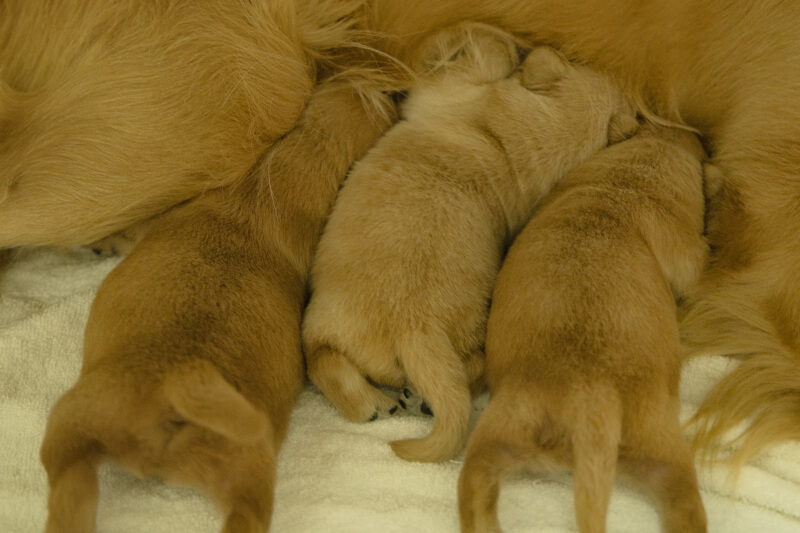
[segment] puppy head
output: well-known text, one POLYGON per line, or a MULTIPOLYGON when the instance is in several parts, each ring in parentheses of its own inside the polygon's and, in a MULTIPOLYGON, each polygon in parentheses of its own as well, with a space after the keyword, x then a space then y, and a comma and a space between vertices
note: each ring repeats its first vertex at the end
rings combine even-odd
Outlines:
POLYGON ((555 90, 560 82, 568 73, 570 66, 566 58, 553 48, 546 46, 538 46, 532 50, 524 60, 522 67, 521 81, 524 87, 536 92, 550 92, 555 90))
MULTIPOLYGON (((80 531, 78 525, 93 523, 97 496, 96 465, 108 458, 114 459, 140 476, 156 475, 170 482, 197 487, 209 494, 224 510, 233 512, 243 493, 255 486, 271 501, 271 486, 274 476, 274 458, 272 432, 268 419, 256 409, 207 361, 194 361, 171 368, 163 375, 124 368, 96 368, 81 377, 77 384, 60 399, 51 411, 41 452, 41 458, 47 472, 51 490, 49 508, 48 531, 80 531)), ((254 496, 247 501, 258 501, 262 496, 254 496)))
MULTIPOLYGON (((583 66, 572 64, 559 52, 549 46, 537 46, 529 53, 522 66, 521 81, 523 86, 534 92, 556 96, 577 88, 585 95, 595 95, 598 103, 605 100, 610 109, 607 126, 608 144, 614 144, 630 137, 639 129, 635 110, 630 102, 616 86, 606 77, 583 66)), ((599 110, 604 106, 598 106, 599 110)))
POLYGON ((445 77, 476 85, 493 82, 508 77, 519 64, 519 51, 521 44, 514 36, 492 26, 470 22, 463 22, 446 28, 437 33, 423 43, 421 50, 412 62, 412 68, 421 73, 423 77, 438 80, 445 77))

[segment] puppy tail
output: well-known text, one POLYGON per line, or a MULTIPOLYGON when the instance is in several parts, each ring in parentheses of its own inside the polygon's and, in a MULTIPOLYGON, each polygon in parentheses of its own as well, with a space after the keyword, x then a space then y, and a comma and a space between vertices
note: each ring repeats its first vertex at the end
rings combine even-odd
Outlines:
POLYGON ((93 394, 90 381, 83 380, 74 388, 69 391, 55 404, 50 413, 40 454, 40 459, 46 470, 50 487, 46 533, 94 533, 98 496, 98 485, 96 466, 106 454, 104 446, 97 437, 97 426, 100 422, 86 408, 97 401, 97 395, 93 394))
POLYGON ((575 508, 579 531, 583 533, 605 531, 606 515, 615 477, 621 435, 622 413, 621 401, 616 391, 609 387, 592 385, 592 389, 587 389, 576 395, 568 410, 573 415, 571 420, 567 422, 571 435, 573 448, 575 508))
POLYGON ((179 414, 191 422, 222 435, 238 443, 250 443, 266 437, 268 442, 273 442, 272 435, 273 429, 267 417, 253 406, 235 387, 225 380, 213 364, 205 360, 197 360, 180 366, 167 375, 164 381, 164 395, 179 414))
POLYGON ((435 416, 434 429, 425 437, 391 442, 391 447, 398 456, 409 461, 438 462, 451 459, 461 451, 466 440, 472 406, 468 378, 464 364, 446 334, 439 331, 424 333, 417 331, 406 336, 400 347, 401 359, 409 379, 429 405, 435 416))

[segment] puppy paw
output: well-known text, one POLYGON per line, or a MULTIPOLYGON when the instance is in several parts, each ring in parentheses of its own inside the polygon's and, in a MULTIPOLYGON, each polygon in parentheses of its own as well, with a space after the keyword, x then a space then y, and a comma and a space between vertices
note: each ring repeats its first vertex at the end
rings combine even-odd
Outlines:
POLYGON ((371 422, 376 420, 390 417, 396 414, 400 411, 402 404, 398 398, 394 397, 394 395, 379 391, 376 391, 375 402, 375 406, 372 412, 366 420, 366 421, 371 422))
POLYGON ((97 255, 103 257, 108 257, 124 255, 128 255, 132 250, 136 242, 133 238, 129 237, 124 231, 116 233, 92 243, 88 247, 97 255))
POLYGON ((406 387, 403 390, 398 401, 403 408, 410 414, 432 416, 433 412, 429 406, 419 394, 417 390, 411 387, 406 387))

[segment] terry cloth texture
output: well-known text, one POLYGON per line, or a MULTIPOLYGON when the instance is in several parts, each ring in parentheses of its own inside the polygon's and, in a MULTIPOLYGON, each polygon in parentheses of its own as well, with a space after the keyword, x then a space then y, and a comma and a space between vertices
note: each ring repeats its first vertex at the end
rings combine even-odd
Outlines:
MULTIPOLYGON (((309 385, 303 392, 293 415, 290 432, 280 454, 272 530, 276 533, 439 533, 458 532, 456 488, 462 458, 441 464, 412 464, 395 457, 387 444, 389 440, 424 435, 432 428, 432 419, 404 416, 357 425, 344 420, 318 391, 309 385)), ((46 519, 47 483, 38 455, 49 408, 76 381, 80 368, 83 330, 97 286, 121 259, 102 259, 85 250, 67 251, 43 249, 23 252, 8 269, 0 293, 0 531, 8 533, 41 533, 46 519)), ((727 484, 727 469, 719 466, 699 473, 711 533, 800 533, 800 442, 777 447, 745 467, 735 488, 727 484)), ((97 525, 99 533, 217 533, 223 524, 220 514, 204 496, 190 489, 165 486, 155 480, 139 480, 112 463, 100 468, 100 496, 97 525)), ((518 475, 503 486, 499 505, 500 521, 507 533, 527 532, 558 533, 576 531, 571 480, 568 474, 518 475)), ((657 512, 649 499, 620 480, 613 493, 608 518, 609 531, 624 533, 660 532, 657 512)), ((708 357, 695 360, 684 368, 681 393, 684 419, 690 416, 708 389, 736 363, 721 357, 708 357)), ((486 399, 476 402, 475 419, 486 399)))

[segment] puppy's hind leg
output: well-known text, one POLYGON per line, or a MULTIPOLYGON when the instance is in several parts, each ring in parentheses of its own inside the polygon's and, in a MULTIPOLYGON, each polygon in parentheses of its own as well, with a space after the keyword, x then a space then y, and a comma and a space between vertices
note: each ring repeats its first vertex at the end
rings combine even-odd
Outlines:
POLYGON ((46 533, 93 533, 95 529, 96 511, 99 491, 96 470, 96 463, 101 458, 103 446, 92 436, 94 432, 88 419, 92 415, 87 412, 87 399, 81 390, 74 389, 67 392, 56 404, 51 411, 40 454, 42 462, 47 472, 50 488, 46 533))
POLYGON ((497 533, 501 532, 497 511, 497 504, 502 481, 529 463, 536 450, 532 438, 534 434, 530 427, 530 420, 539 420, 541 415, 527 410, 521 413, 518 404, 512 397, 510 410, 508 401, 498 397, 491 400, 479 419, 476 427, 469 439, 465 458, 458 484, 458 500, 461 529, 462 533, 497 533))
POLYGON ((400 349, 402 362, 409 380, 415 386, 434 414, 434 428, 428 436, 418 439, 411 439, 391 442, 392 448, 399 457, 410 461, 437 462, 451 459, 460 452, 466 439, 472 406, 468 380, 465 367, 446 335, 440 332, 431 334, 411 333, 401 345, 400 349))
POLYGON ((660 409, 664 416, 657 416, 658 412, 650 409, 641 409, 638 417, 629 424, 631 430, 635 429, 635 434, 630 436, 631 442, 628 453, 620 457, 620 467, 654 496, 660 508, 664 532, 669 533, 703 533, 707 531, 706 515, 698 487, 693 455, 681 432, 677 412, 677 407, 669 409, 660 409))
POLYGON ((225 496, 227 500, 224 504, 229 510, 222 533, 264 533, 268 531, 272 512, 276 469, 273 448, 256 445, 252 447, 249 454, 252 458, 242 462, 237 473, 238 478, 232 484, 231 492, 225 496))
POLYGON ((344 417, 353 422, 366 422, 390 416, 396 413, 400 407, 396 399, 390 397, 371 385, 358 367, 344 354, 327 345, 323 345, 306 351, 307 370, 310 379, 334 405, 344 417))

